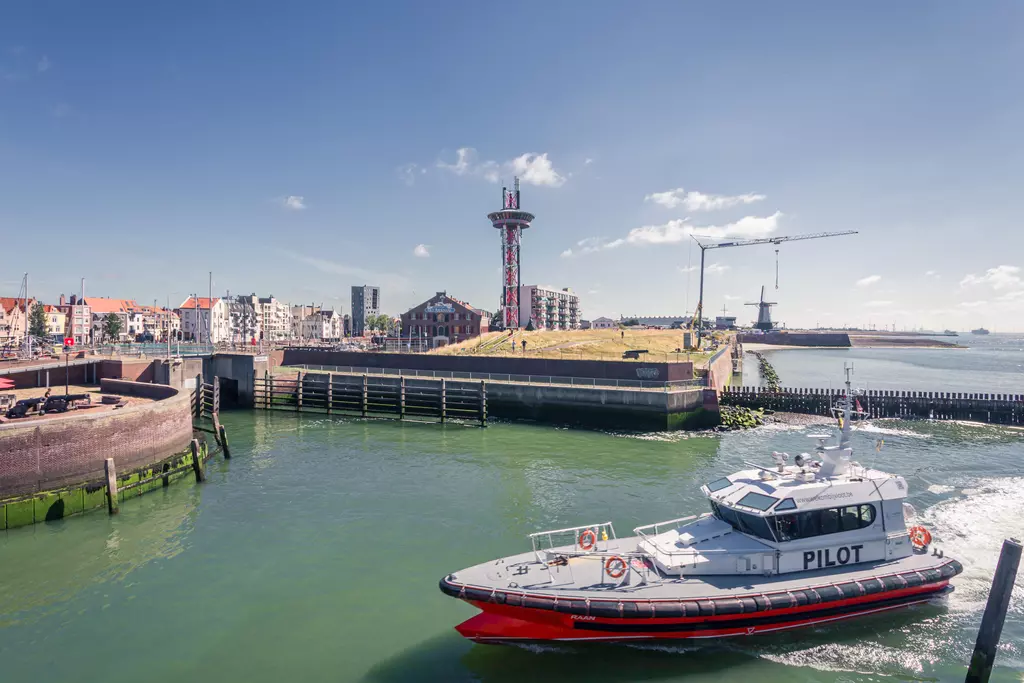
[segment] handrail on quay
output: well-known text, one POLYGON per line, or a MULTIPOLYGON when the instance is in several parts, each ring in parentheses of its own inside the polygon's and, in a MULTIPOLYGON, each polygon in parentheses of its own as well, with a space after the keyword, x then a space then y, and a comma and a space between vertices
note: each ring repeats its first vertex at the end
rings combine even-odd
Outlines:
POLYGON ((523 375, 503 373, 491 373, 427 370, 411 370, 395 368, 380 368, 353 366, 341 366, 303 364, 281 367, 308 372, 323 372, 345 374, 395 376, 421 378, 481 380, 514 383, 623 388, 662 389, 667 391, 677 388, 689 387, 693 388, 704 387, 708 384, 705 377, 687 380, 674 380, 660 381, 588 378, 542 375, 523 375))

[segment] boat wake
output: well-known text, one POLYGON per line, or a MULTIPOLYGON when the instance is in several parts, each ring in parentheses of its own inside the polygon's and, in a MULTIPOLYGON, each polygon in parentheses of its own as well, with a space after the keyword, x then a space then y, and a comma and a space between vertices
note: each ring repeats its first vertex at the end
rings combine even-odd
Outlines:
MULTIPOLYGON (((846 622, 801 633, 796 631, 776 638, 722 641, 726 647, 780 664, 854 674, 915 675, 932 671, 943 659, 940 653, 953 653, 953 658, 966 663, 969 659, 1003 540, 1021 534, 1020 511, 1024 506, 1024 478, 1007 477, 972 481, 956 495, 922 511, 918 517, 933 533, 937 544, 947 555, 961 560, 965 571, 952 582, 956 589, 949 596, 908 610, 903 615, 846 622), (813 643, 824 637, 828 642, 813 643)), ((999 655, 1000 665, 1020 669, 1024 650, 1011 622, 1024 622, 1024 586, 1019 581, 1013 592, 999 655)), ((952 487, 936 485, 944 494, 956 490, 952 487)))

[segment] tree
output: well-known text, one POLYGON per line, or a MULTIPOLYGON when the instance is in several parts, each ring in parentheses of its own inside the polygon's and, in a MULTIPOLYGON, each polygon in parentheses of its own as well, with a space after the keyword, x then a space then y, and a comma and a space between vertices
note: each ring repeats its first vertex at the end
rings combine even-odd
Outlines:
POLYGON ((639 321, 634 318, 632 319, 626 320, 620 323, 622 326, 626 326, 630 327, 639 325, 639 321))
POLYGON ((536 327, 535 327, 533 318, 530 318, 526 326, 525 330, 528 331, 535 331, 536 327))
POLYGON ((47 322, 43 304, 38 302, 32 307, 29 318, 29 331, 32 336, 41 338, 47 336, 47 322))
POLYGON ((107 314, 104 320, 103 328, 104 338, 107 339, 113 338, 116 342, 118 340, 122 329, 122 322, 119 316, 112 312, 107 314))

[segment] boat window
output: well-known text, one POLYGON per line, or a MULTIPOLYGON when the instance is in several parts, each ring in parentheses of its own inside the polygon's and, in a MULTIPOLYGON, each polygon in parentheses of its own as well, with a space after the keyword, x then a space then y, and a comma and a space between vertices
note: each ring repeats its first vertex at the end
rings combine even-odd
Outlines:
POLYGON ((875 520, 875 510, 873 505, 867 504, 859 505, 860 511, 860 528, 865 528, 871 526, 875 520))
POLYGON ((859 512, 857 506, 850 506, 841 509, 840 527, 842 531, 850 531, 860 528, 859 512))
POLYGON ((839 523, 839 511, 836 509, 826 509, 821 511, 821 534, 828 534, 835 533, 840 530, 839 523))
POLYGON ((774 511, 780 511, 794 509, 797 507, 794 500, 791 498, 785 498, 775 506, 774 511))
POLYGON ((715 492, 731 486, 732 482, 727 478, 722 478, 709 483, 706 486, 710 492, 715 492))
POLYGON ((796 515, 783 515, 774 518, 777 536, 780 541, 787 541, 799 539, 798 530, 796 515))
POLYGON ((766 511, 774 505, 778 499, 764 494, 753 492, 749 492, 738 501, 737 505, 749 507, 762 511, 766 511))
POLYGON ((877 517, 874 506, 870 504, 862 505, 809 511, 792 514, 778 515, 771 518, 770 524, 780 541, 796 540, 845 531, 850 531, 871 526, 877 517))
POLYGON ((738 519, 738 529, 743 532, 771 541, 775 540, 768 523, 766 519, 755 515, 739 512, 735 512, 738 519))
POLYGON ((737 512, 726 506, 719 506, 718 508, 721 519, 734 527, 738 527, 738 523, 737 512))

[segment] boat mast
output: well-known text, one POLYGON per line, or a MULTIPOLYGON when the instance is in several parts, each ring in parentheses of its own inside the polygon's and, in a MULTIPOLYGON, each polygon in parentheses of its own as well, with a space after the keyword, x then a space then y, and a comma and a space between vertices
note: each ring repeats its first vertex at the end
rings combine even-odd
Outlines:
POLYGON ((846 389, 843 413, 843 423, 841 432, 839 448, 842 450, 850 447, 851 434, 852 430, 851 426, 852 400, 851 375, 853 371, 852 365, 848 366, 844 364, 844 370, 846 378, 845 383, 846 389))

